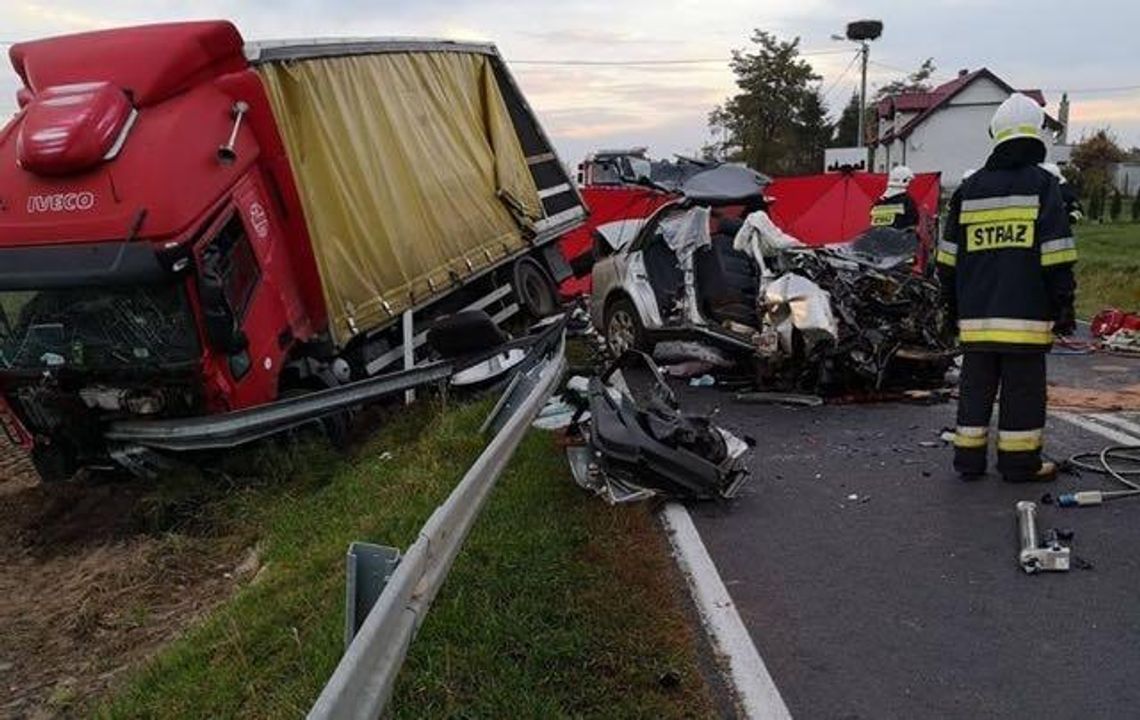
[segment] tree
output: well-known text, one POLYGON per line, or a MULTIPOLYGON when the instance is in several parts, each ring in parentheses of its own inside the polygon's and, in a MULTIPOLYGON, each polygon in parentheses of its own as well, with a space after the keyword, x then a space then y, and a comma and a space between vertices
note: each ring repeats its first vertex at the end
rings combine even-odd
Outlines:
POLYGON ((832 147, 852 147, 858 144, 859 109, 860 103, 858 92, 853 92, 849 101, 842 112, 836 125, 835 135, 832 143, 832 147))
POLYGON ((815 171, 822 167, 822 153, 832 135, 832 127, 827 119, 825 106, 817 82, 820 78, 809 64, 800 57, 799 38, 782 42, 774 34, 755 29, 751 39, 753 51, 735 50, 730 65, 740 91, 709 113, 709 127, 722 138, 717 145, 725 159, 741 161, 754 168, 772 174, 792 174, 815 171))
POLYGON ((1140 221, 1140 189, 1138 189, 1131 206, 1131 217, 1133 222, 1137 222, 1140 221))
POLYGON ((1098 222, 1103 219, 1105 203, 1105 189, 1103 185, 1096 188, 1090 192, 1088 206, 1089 210, 1088 213, 1089 219, 1098 222))
POLYGON ((1118 191, 1114 191, 1112 195, 1109 212, 1110 218, 1113 222, 1119 221, 1123 208, 1123 203, 1122 194, 1118 191))
POLYGON ((708 126, 713 135, 712 139, 702 146, 701 153, 704 159, 721 162, 737 159, 742 151, 730 134, 730 125, 732 119, 723 106, 717 106, 708 114, 708 126))
POLYGON ((918 69, 903 78, 897 79, 882 86, 878 89, 875 95, 876 100, 882 99, 889 96, 906 93, 917 93, 928 92, 933 88, 929 81, 936 69, 933 58, 928 58, 921 63, 918 69))
POLYGON ((1091 135, 1084 136, 1078 145, 1073 149, 1069 164, 1077 169, 1075 185, 1082 195, 1092 198, 1099 194, 1103 197, 1110 184, 1112 165, 1120 162, 1125 158, 1125 154, 1109 131, 1102 128, 1091 135))

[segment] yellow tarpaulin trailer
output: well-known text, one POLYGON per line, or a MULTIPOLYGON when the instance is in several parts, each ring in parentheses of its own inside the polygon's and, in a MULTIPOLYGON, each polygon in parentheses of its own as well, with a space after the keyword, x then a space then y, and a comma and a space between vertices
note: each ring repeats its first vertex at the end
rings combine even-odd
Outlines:
POLYGON ((331 330, 338 344, 399 317, 405 310, 419 308, 488 270, 553 239, 585 218, 585 208, 494 46, 443 42, 401 41, 348 41, 333 43, 261 45, 250 55, 264 82, 296 178, 330 316, 331 330))

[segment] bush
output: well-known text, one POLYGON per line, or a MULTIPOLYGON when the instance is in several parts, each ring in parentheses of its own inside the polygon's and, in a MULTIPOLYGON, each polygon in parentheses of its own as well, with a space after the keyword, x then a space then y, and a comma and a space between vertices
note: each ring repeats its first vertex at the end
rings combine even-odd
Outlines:
POLYGON ((1131 218, 1134 223, 1140 221, 1140 190, 1138 190, 1131 206, 1131 218))
POLYGON ((1102 188, 1095 188, 1090 195, 1088 203, 1088 217, 1090 221, 1100 221, 1104 213, 1104 192, 1102 188))
POLYGON ((1122 213, 1123 205, 1122 194, 1118 191, 1114 191, 1112 197, 1109 211, 1110 217, 1113 222, 1117 222, 1119 220, 1122 213))

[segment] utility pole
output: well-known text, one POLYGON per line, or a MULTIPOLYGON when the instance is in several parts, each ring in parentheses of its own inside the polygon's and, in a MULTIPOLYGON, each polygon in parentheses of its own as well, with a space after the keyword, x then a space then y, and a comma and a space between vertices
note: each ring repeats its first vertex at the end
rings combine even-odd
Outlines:
POLYGON ((867 71, 869 55, 870 42, 880 37, 883 29, 883 22, 876 20, 862 20, 848 23, 845 34, 831 34, 832 40, 857 42, 861 45, 859 51, 861 58, 861 85, 859 107, 857 147, 862 148, 865 143, 865 122, 867 99, 867 71))
POLYGON ((867 71, 869 51, 869 42, 864 39, 861 43, 861 83, 860 102, 858 124, 858 130, 857 147, 863 147, 865 140, 865 129, 867 94, 867 71))

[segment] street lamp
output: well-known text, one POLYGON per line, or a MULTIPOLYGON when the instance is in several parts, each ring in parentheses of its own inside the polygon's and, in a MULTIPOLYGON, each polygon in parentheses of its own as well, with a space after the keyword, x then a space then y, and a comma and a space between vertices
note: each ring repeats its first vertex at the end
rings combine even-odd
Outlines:
POLYGON ((858 127, 857 147, 863 147, 865 131, 866 89, 867 68, 869 55, 869 42, 879 38, 883 29, 883 23, 878 20, 860 20, 848 23, 845 35, 832 34, 830 39, 838 41, 850 41, 859 43, 861 59, 861 85, 858 127))

